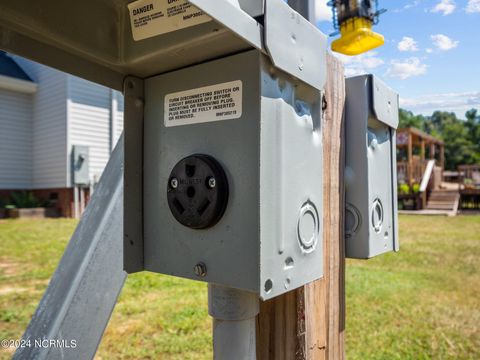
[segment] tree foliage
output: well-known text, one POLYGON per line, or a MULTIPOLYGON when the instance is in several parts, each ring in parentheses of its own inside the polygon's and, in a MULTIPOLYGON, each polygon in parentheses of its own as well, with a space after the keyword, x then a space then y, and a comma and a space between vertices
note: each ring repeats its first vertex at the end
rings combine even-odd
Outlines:
POLYGON ((445 168, 449 170, 455 170, 458 165, 480 163, 480 115, 476 109, 471 109, 465 113, 466 120, 459 119, 454 113, 439 111, 435 111, 431 116, 415 115, 411 112, 400 108, 399 117, 399 128, 414 127, 443 140, 445 144, 445 168))
POLYGON ((425 120, 424 116, 420 115, 415 115, 410 111, 405 110, 400 108, 399 113, 399 127, 402 128, 415 127, 413 128, 423 129, 423 125, 425 120))

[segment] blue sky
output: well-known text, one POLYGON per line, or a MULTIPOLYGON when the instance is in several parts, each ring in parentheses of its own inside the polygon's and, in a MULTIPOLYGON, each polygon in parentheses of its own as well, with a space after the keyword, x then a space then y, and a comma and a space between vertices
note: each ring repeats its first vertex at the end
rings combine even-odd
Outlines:
MULTIPOLYGON (((374 30, 385 36, 385 46, 356 57, 339 56, 345 63, 347 76, 365 73, 372 73, 380 77, 390 86, 399 92, 401 106, 416 113, 431 115, 434 110, 452 111, 463 119, 465 111, 473 107, 480 110, 480 0, 379 0, 379 7, 388 9, 387 13, 383 14, 374 30)), ((326 35, 333 32, 330 9, 326 5, 326 0, 317 0, 316 11, 319 27, 326 35)))

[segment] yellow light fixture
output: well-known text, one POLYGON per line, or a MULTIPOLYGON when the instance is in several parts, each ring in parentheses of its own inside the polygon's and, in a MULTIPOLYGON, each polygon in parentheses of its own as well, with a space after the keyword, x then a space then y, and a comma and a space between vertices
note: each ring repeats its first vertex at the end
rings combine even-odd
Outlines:
POLYGON ((384 38, 381 34, 375 33, 372 29, 372 21, 362 18, 357 17, 348 20, 341 24, 340 29, 341 37, 332 43, 332 50, 336 52, 351 56, 361 54, 378 47, 384 45, 384 38))
POLYGON ((378 10, 378 0, 331 0, 328 4, 332 7, 333 13, 333 23, 336 30, 339 30, 341 37, 332 42, 332 50, 336 52, 351 56, 361 54, 378 47, 384 45, 384 37, 372 30, 374 24, 378 22, 379 15, 386 10, 378 10))

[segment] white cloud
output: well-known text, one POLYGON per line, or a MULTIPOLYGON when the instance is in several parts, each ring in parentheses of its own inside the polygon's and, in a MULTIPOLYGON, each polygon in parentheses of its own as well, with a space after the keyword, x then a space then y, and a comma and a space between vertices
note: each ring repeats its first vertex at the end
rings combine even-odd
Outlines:
POLYGON ((437 12, 442 12, 444 16, 453 13, 456 7, 455 1, 451 0, 440 0, 440 1, 431 11, 436 13, 437 12))
POLYGON ((427 70, 427 65, 422 63, 418 57, 412 57, 405 60, 392 60, 390 66, 390 67, 387 71, 386 75, 392 77, 396 77, 404 80, 408 78, 413 76, 417 76, 425 74, 427 70))
POLYGON ((401 8, 399 9, 393 9, 392 12, 399 13, 418 6, 420 2, 420 0, 415 0, 415 1, 408 3, 401 8))
POLYGON ((453 40, 447 36, 442 34, 438 34, 430 36, 433 42, 433 43, 439 50, 446 51, 453 49, 457 47, 459 42, 453 40))
POLYGON ((416 0, 411 3, 406 4, 404 7, 404 9, 408 9, 418 6, 420 2, 419 0, 416 0))
POLYGON ((466 12, 469 13, 480 13, 480 0, 469 0, 467 5, 466 12))
POLYGON ((433 51, 433 49, 429 48, 428 47, 425 51, 428 53, 432 53, 433 51))
POLYGON ((371 73, 373 69, 374 69, 384 64, 384 62, 381 58, 377 57, 377 52, 369 52, 356 56, 348 56, 336 53, 334 54, 345 64, 345 74, 347 77, 371 73))
POLYGON ((414 98, 400 98, 400 106, 415 113, 419 113, 425 115, 431 115, 436 110, 455 112, 457 117, 464 118, 465 112, 472 108, 480 109, 480 91, 475 91, 473 92, 449 93, 433 94, 425 95, 414 98))
POLYGON ((332 12, 331 7, 327 5, 328 0, 319 0, 314 3, 315 9, 315 17, 317 22, 320 21, 328 21, 332 19, 332 12))
POLYGON ((412 51, 412 52, 417 51, 419 50, 417 42, 412 38, 410 37, 404 36, 400 42, 398 44, 398 50, 403 52, 412 51))
POLYGON ((401 8, 399 9, 388 10, 397 13, 405 11, 409 9, 411 9, 420 5, 420 0, 415 0, 409 3, 408 3, 401 8))

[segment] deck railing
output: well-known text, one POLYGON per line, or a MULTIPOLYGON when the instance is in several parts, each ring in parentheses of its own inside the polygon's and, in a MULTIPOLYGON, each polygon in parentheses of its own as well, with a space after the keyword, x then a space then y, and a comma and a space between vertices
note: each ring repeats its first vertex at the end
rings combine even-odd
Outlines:
POLYGON ((422 180, 426 167, 428 163, 428 160, 419 160, 411 162, 411 166, 407 161, 397 161, 397 177, 399 182, 403 182, 409 184, 415 183, 420 184, 422 180))
POLYGON ((462 165, 458 166, 458 170, 459 176, 458 175, 460 189, 463 185, 464 190, 465 189, 469 188, 474 189, 480 189, 480 163, 475 165, 462 165))

